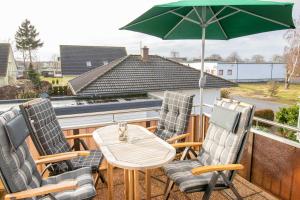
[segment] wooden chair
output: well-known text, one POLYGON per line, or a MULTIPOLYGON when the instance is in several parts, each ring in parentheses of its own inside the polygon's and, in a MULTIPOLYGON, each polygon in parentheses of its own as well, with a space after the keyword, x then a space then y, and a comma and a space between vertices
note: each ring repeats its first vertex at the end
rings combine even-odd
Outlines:
MULTIPOLYGON (((249 130, 252 124, 252 120, 254 111, 254 106, 239 102, 225 99, 216 101, 210 120, 210 123, 204 143, 200 145, 201 149, 196 159, 194 160, 187 160, 173 161, 164 167, 164 171, 168 177, 168 181, 165 190, 165 199, 168 199, 172 188, 176 184, 182 192, 188 193, 199 192, 205 192, 203 199, 208 200, 214 190, 220 190, 230 188, 237 197, 238 199, 242 199, 232 182, 237 170, 243 169, 243 167, 240 163, 241 157, 246 143, 249 130)), ((199 145, 199 143, 183 143, 179 144, 174 144, 174 146, 186 147, 187 152, 193 145, 199 145)))
POLYGON ((45 179, 43 179, 38 170, 36 165, 45 164, 51 162, 59 162, 68 159, 73 159, 82 156, 87 156, 91 153, 87 151, 75 152, 71 152, 42 157, 35 161, 32 158, 25 140, 29 135, 29 131, 22 115, 15 109, 13 109, 0 115, 0 162, 0 179, 2 182, 7 193, 4 198, 5 200, 28 199, 40 199, 47 200, 54 199, 58 200, 85 199, 93 199, 96 195, 96 191, 94 186, 91 168, 86 167, 82 168, 45 179))
POLYGON ((92 134, 82 134, 69 136, 65 137, 56 117, 56 115, 49 99, 44 99, 38 98, 20 105, 21 111, 29 128, 31 138, 38 152, 41 156, 54 155, 52 154, 72 152, 74 148, 70 146, 67 140, 79 140, 80 144, 82 144, 84 150, 88 150, 91 154, 88 156, 75 158, 70 160, 66 160, 63 162, 57 162, 48 164, 45 170, 49 170, 51 175, 56 175, 68 171, 70 171, 84 167, 92 167, 93 172, 97 174, 95 185, 97 185, 99 178, 103 182, 105 182, 104 178, 100 171, 100 166, 103 159, 103 153, 99 150, 89 150, 88 147, 82 139, 89 137, 92 137, 92 134))

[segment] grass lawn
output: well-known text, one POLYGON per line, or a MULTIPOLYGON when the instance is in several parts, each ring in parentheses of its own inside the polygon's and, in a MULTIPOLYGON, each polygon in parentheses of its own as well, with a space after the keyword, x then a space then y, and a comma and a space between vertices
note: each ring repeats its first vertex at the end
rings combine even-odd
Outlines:
POLYGON ((233 88, 230 89, 231 95, 236 95, 246 97, 254 98, 272 101, 285 104, 294 104, 300 101, 299 96, 300 98, 300 84, 291 84, 289 89, 288 90, 284 89, 284 83, 279 83, 280 86, 278 90, 278 94, 276 96, 272 97, 269 96, 268 88, 268 84, 266 83, 242 83, 238 85, 240 86, 239 87, 233 88))
POLYGON ((76 77, 77 76, 65 76, 61 78, 59 78, 45 77, 41 76, 41 79, 49 82, 52 84, 53 79, 55 82, 56 83, 52 85, 56 86, 63 86, 67 85, 68 81, 76 77), (58 85, 56 82, 58 79, 58 85))

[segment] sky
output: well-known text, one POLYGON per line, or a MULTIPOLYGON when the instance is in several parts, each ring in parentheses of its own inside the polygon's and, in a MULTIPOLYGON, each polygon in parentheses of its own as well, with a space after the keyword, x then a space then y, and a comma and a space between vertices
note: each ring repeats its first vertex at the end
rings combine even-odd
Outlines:
MULTIPOLYGON (((128 0, 124 1, 116 0, 30 0, 3 0, 1 3, 0 22, 0 42, 13 42, 15 33, 18 27, 27 17, 40 33, 40 37, 45 45, 37 52, 37 60, 50 60, 55 54, 59 55, 59 45, 81 45, 104 46, 126 46, 128 54, 138 54, 140 51, 140 44, 150 47, 150 54, 155 54, 163 56, 170 56, 171 51, 179 52, 180 56, 189 58, 200 57, 201 49, 201 40, 179 40, 165 41, 145 34, 122 30, 118 29, 127 24, 142 14, 156 4, 171 2, 173 0, 128 0)), ((282 54, 284 47, 286 44, 283 38, 284 31, 275 31, 277 32, 264 33, 247 37, 239 38, 227 41, 207 41, 206 55, 215 54, 219 54, 225 57, 234 51, 238 52, 241 57, 248 58, 255 54, 260 54, 269 59, 275 54, 282 54)), ((299 18, 300 16, 300 0, 294 0, 295 4, 293 16, 299 18)))

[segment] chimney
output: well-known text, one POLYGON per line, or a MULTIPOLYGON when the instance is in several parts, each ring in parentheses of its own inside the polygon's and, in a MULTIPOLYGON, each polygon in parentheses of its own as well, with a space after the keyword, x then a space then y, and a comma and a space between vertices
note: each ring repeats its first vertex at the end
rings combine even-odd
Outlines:
POLYGON ((141 58, 143 62, 147 62, 149 59, 149 48, 146 46, 145 45, 142 49, 141 54, 141 58))

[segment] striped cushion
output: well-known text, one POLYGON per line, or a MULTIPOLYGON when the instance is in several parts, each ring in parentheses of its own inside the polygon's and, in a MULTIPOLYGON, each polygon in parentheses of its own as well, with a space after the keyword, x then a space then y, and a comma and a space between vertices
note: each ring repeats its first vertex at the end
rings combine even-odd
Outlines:
POLYGON ((13 109, 0 115, 0 147, 1 145, 0 152, 0 169, 2 174, 6 181, 5 181, 12 192, 16 192, 23 191, 28 189, 40 187, 42 180, 40 175, 37 169, 34 161, 32 158, 25 141, 16 149, 12 147, 7 136, 8 133, 5 131, 4 124, 13 119, 19 115, 19 111, 17 109, 13 109))
MULTIPOLYGON (((199 154, 197 160, 193 160, 175 161, 165 166, 164 169, 168 177, 176 183, 179 187, 181 191, 186 192, 202 191, 206 187, 212 176, 212 173, 207 173, 200 175, 196 176, 192 175, 191 170, 196 167, 214 165, 229 164, 236 163, 240 151, 243 147, 242 142, 245 137, 245 135, 248 130, 251 119, 251 112, 253 108, 251 105, 247 105, 237 102, 223 99, 225 100, 217 100, 216 105, 220 106, 241 112, 241 115, 239 120, 238 127, 236 133, 231 132, 224 129, 213 124, 210 124, 206 135, 205 140, 202 146, 199 154)), ((219 178, 219 183, 217 184, 222 184, 222 182, 219 178)), ((224 173, 228 175, 229 171, 224 173)))
POLYGON ((186 192, 203 191, 206 187, 210 180, 212 176, 212 173, 206 173, 198 176, 194 176, 191 171, 194 168, 198 167, 203 166, 198 160, 186 160, 182 161, 175 161, 169 164, 164 167, 164 170, 167 176, 177 184, 182 192, 186 192))
POLYGON ((245 132, 249 122, 252 108, 250 105, 245 105, 238 102, 226 100, 217 101, 215 105, 220 106, 233 110, 241 112, 241 113, 236 133, 228 131, 223 128, 211 123, 209 126, 206 137, 198 157, 199 161, 204 165, 210 165, 227 164, 234 163, 237 157, 238 153, 241 148, 241 144, 246 132, 245 132))
POLYGON ((74 190, 68 190, 63 192, 55 193, 53 195, 56 199, 61 200, 73 200, 92 199, 95 195, 96 197, 96 191, 94 187, 93 178, 91 174, 91 169, 88 167, 84 167, 86 168, 81 168, 74 171, 67 172, 57 176, 51 177, 43 181, 42 185, 45 186, 43 185, 55 184, 63 182, 67 180, 74 180, 78 181, 78 188, 74 190))
POLYGON ((172 92, 165 92, 163 102, 160 113, 160 118, 156 132, 156 135, 162 139, 165 140, 177 135, 184 134, 186 131, 193 104, 193 96, 190 96, 183 94, 172 92))

